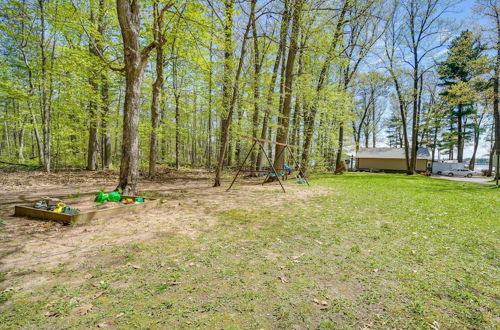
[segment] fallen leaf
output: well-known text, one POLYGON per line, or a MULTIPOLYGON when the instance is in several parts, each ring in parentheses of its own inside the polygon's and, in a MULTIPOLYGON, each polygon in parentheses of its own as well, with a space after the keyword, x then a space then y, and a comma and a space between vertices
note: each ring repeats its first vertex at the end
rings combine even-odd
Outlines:
POLYGON ((89 303, 90 304, 85 304, 77 307, 74 309, 74 313, 75 312, 79 315, 83 316, 87 314, 93 307, 93 305, 89 303))
POLYGON ((283 284, 289 283, 289 282, 284 275, 280 275, 282 276, 278 276, 278 277, 281 281, 283 284))
POLYGON ((94 277, 92 274, 87 274, 83 277, 86 277, 84 278, 88 280, 94 277))
POLYGON ((321 301, 315 298, 313 300, 314 304, 315 303, 323 307, 320 309, 325 309, 328 305, 328 303, 327 302, 323 300, 321 301))
POLYGON ((431 328, 435 330, 439 330, 440 328, 440 323, 437 321, 433 321, 430 325, 431 328))
POLYGON ((97 283, 93 283, 92 285, 97 288, 101 287, 101 286, 105 285, 105 282, 102 280, 97 283))
POLYGON ((138 265, 129 263, 127 263, 127 267, 130 267, 136 269, 142 269, 142 267, 138 265))
POLYGON ((54 311, 46 311, 48 312, 44 313, 44 316, 49 317, 54 317, 58 315, 58 312, 54 311))
POLYGON ((5 289, 1 292, 3 293, 12 292, 10 291, 15 291, 15 288, 11 287, 9 287, 5 289))
POLYGON ((45 308, 47 308, 53 306, 55 303, 55 301, 50 301, 52 302, 48 302, 45 306, 45 308))
POLYGON ((98 292, 93 295, 93 299, 96 299, 103 295, 105 293, 104 291, 100 291, 98 292))
POLYGON ((98 324, 97 325, 98 328, 113 328, 116 326, 112 323, 108 323, 107 321, 103 322, 102 322, 98 324))

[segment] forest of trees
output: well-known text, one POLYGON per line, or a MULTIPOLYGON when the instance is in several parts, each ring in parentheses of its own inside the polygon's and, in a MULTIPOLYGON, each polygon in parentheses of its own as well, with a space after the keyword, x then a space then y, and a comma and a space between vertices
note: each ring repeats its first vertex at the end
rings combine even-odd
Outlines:
MULTIPOLYGON (((215 171, 215 186, 220 185, 221 171, 242 161, 252 144, 244 135, 298 145, 294 152, 304 168, 335 169, 349 154, 362 147, 388 146, 406 148, 408 173, 414 173, 417 147, 431 147, 434 160, 440 155, 463 162, 465 145, 472 145, 474 151, 469 165, 473 169, 479 145, 486 144, 491 159, 495 149, 500 155, 500 118, 498 107, 498 89, 500 70, 500 6, 496 0, 476 0, 473 13, 475 20, 464 25, 450 19, 448 13, 461 9, 459 0, 89 0, 5 0, 0 3, 0 162, 39 166, 46 171, 62 168, 120 169, 119 187, 127 193, 135 192, 140 171, 152 178, 157 174, 157 166, 207 168, 215 171)), ((258 169, 266 165, 261 151, 250 155, 248 166, 258 169)), ((266 150, 275 157, 280 154, 282 146, 276 145, 266 150)), ((283 159, 273 159, 277 168, 283 164, 283 159)))

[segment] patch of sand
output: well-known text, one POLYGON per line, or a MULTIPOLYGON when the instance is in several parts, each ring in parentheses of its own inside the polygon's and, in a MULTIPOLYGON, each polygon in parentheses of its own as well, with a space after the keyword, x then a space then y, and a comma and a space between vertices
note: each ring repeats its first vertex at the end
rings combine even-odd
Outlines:
MULTIPOLYGON (((32 202, 44 196, 61 197, 77 193, 81 194, 97 192, 101 188, 106 187, 109 191, 117 180, 116 172, 95 173, 87 172, 69 172, 55 173, 59 180, 53 183, 49 177, 28 174, 29 179, 17 181, 26 185, 11 185, 9 190, 0 192, 0 214, 6 219, 7 225, 0 228, 0 272, 5 273, 5 284, 11 287, 26 288, 48 280, 47 271, 63 264, 71 269, 78 269, 79 265, 91 263, 93 259, 99 258, 103 249, 156 239, 170 235, 184 235, 192 240, 216 224, 219 212, 243 208, 251 210, 263 207, 286 207, 292 203, 303 202, 312 197, 325 194, 330 190, 324 188, 299 185, 292 180, 285 183, 287 193, 283 194, 277 182, 263 185, 258 184, 261 179, 239 179, 231 191, 227 192, 227 182, 223 187, 213 188, 210 173, 193 171, 162 173, 155 181, 141 180, 139 189, 146 195, 153 192, 155 196, 166 198, 168 202, 145 213, 132 213, 106 218, 98 218, 83 226, 62 226, 56 223, 11 216, 15 204, 32 202), (42 183, 34 185, 39 178, 42 183), (58 182, 66 182, 63 187, 58 182)), ((13 178, 5 178, 6 174, 0 174, 0 182, 11 182, 13 178)))

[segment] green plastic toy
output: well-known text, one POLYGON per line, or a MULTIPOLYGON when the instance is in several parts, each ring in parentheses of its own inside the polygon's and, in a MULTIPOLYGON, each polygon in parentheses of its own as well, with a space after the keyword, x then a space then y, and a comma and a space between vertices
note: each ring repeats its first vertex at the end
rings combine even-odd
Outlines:
POLYGON ((108 194, 106 194, 101 191, 100 191, 95 199, 96 205, 100 205, 106 202, 106 201, 115 202, 120 202, 122 197, 121 198, 121 194, 117 191, 114 191, 108 194))
POLYGON ((71 215, 76 215, 80 213, 80 210, 78 209, 76 209, 70 206, 65 206, 63 209, 62 213, 68 214, 71 215))
POLYGON ((108 200, 111 202, 120 202, 122 197, 120 193, 118 191, 114 191, 108 194, 108 200))

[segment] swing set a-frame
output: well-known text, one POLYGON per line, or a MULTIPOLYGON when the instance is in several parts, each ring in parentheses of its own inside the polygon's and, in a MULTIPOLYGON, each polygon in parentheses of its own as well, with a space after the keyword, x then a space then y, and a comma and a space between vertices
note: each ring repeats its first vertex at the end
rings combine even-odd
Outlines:
MULTIPOLYGON (((259 138, 246 136, 242 136, 243 138, 248 139, 253 141, 252 147, 250 149, 243 161, 240 165, 237 172, 232 181, 227 191, 231 189, 236 180, 238 176, 241 172, 247 160, 257 145, 261 148, 262 152, 270 165, 271 171, 267 171, 267 174, 262 184, 268 182, 269 177, 274 175, 281 187, 284 193, 286 192, 281 179, 280 178, 281 171, 287 170, 289 169, 276 169, 273 163, 266 152, 264 145, 267 143, 277 145, 285 147, 279 152, 278 159, 282 156, 285 151, 288 151, 290 156, 296 167, 299 172, 298 178, 304 181, 309 187, 309 183, 302 169, 293 154, 291 147, 297 147, 292 145, 259 138)), ((260 172, 259 170, 254 172, 260 172)))

